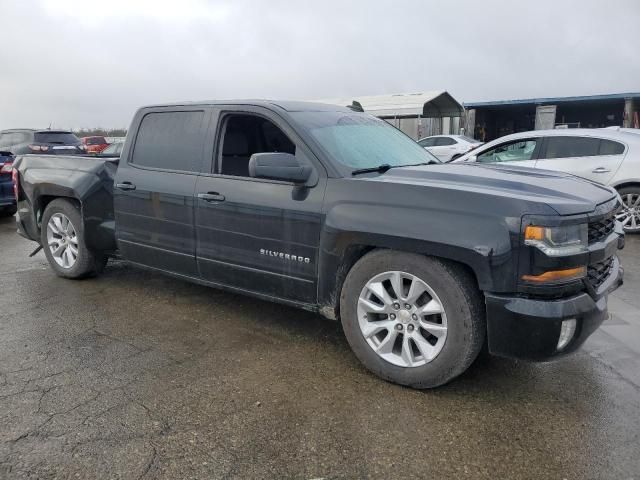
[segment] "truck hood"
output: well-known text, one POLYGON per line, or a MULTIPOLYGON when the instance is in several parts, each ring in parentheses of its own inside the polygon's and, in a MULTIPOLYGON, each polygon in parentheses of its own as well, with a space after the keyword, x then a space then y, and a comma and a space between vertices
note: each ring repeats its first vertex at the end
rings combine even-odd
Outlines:
POLYGON ((472 163, 474 164, 444 164, 394 168, 383 174, 373 177, 367 177, 368 181, 399 183, 453 189, 469 192, 484 193, 488 195, 500 196, 545 204, 561 215, 573 215, 593 212, 598 205, 614 198, 616 194, 613 189, 569 174, 510 165, 484 164, 472 163))

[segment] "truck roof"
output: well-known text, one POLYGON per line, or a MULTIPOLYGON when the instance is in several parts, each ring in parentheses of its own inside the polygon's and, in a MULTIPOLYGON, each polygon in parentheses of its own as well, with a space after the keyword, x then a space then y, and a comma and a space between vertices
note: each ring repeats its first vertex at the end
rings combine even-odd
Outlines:
POLYGON ((338 111, 351 112, 353 111, 345 106, 307 101, 291 101, 258 99, 244 99, 242 100, 219 100, 193 101, 168 103, 149 105, 141 108, 154 108, 163 107, 186 106, 225 105, 240 105, 261 106, 269 108, 275 106, 289 112, 312 111, 338 111))

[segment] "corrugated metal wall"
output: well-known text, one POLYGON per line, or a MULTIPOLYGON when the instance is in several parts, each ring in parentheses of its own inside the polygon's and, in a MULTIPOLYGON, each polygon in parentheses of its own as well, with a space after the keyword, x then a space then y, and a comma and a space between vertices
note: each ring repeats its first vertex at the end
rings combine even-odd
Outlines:
POLYGON ((458 117, 445 117, 443 118, 382 118, 386 121, 416 140, 433 135, 446 134, 459 134, 460 120, 458 117))

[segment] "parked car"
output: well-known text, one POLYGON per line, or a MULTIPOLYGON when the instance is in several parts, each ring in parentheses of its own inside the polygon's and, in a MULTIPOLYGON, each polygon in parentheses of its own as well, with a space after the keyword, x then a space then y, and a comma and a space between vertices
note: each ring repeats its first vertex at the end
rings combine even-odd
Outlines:
POLYGON ((507 163, 530 167, 570 173, 598 183, 616 188, 622 199, 622 207, 617 217, 627 233, 640 233, 640 135, 627 129, 564 129, 562 130, 539 130, 508 135, 488 143, 456 160, 456 162, 507 163))
POLYGON ((96 156, 101 157, 119 157, 122 151, 124 143, 123 141, 117 141, 110 144, 96 156))
POLYGON ((12 165, 14 158, 9 152, 0 151, 0 216, 11 215, 16 214, 16 197, 14 191, 14 184, 12 180, 12 165))
POLYGON ((88 137, 84 137, 80 139, 83 145, 85 146, 87 153, 99 153, 109 146, 109 144, 106 140, 104 136, 90 136, 88 137))
POLYGON ((10 152, 15 155, 34 153, 43 154, 54 154, 63 155, 84 154, 86 151, 80 140, 71 132, 67 131, 44 130, 22 129, 0 130, 0 150, 10 152))
POLYGON ((428 137, 418 140, 419 144, 426 149, 440 160, 446 162, 458 158, 483 144, 483 143, 472 138, 462 135, 437 135, 428 137))
POLYGON ((442 165, 409 137, 380 119, 342 107, 314 103, 249 101, 151 106, 137 111, 120 159, 57 157, 54 166, 45 155, 20 156, 15 163, 18 197, 17 227, 21 235, 42 245, 52 270, 61 277, 78 278, 99 273, 115 252, 130 263, 184 279, 310 310, 340 321, 351 348, 367 368, 384 379, 419 388, 436 387, 466 371, 486 342, 491 354, 536 360, 555 358, 576 350, 607 317, 607 295, 621 284, 623 272, 615 252, 624 245, 624 233, 612 217, 619 204, 615 190, 570 175, 499 165, 442 165))

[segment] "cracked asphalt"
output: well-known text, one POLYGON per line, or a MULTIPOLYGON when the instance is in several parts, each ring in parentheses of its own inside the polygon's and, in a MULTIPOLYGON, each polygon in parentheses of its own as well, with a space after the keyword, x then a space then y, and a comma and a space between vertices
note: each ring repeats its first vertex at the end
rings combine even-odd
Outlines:
POLYGON ((36 245, 16 235, 12 217, 0 220, 0 478, 167 479, 216 478, 388 478, 633 479, 640 476, 640 237, 629 237, 622 257, 627 283, 610 298, 611 318, 576 355, 553 363, 534 364, 494 358, 479 361, 459 379, 435 391, 415 391, 383 382, 365 371, 350 352, 339 325, 309 313, 211 289, 135 269, 121 262, 111 262, 102 277, 81 281, 59 280, 48 268, 43 254, 27 257, 36 245))

